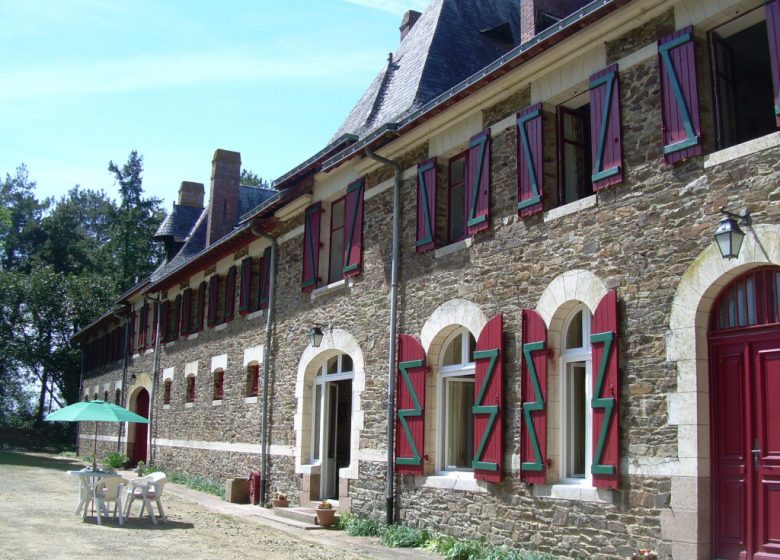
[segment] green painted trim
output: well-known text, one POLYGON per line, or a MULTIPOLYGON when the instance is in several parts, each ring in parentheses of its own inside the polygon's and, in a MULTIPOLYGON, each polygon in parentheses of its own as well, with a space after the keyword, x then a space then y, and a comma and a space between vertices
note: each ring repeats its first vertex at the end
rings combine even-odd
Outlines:
POLYGON ((348 197, 357 191, 360 194, 354 195, 359 198, 354 205, 348 243, 344 248, 343 259, 344 264, 342 269, 342 273, 346 273, 358 269, 360 265, 360 260, 356 263, 348 264, 352 250, 357 222, 358 212, 362 205, 363 189, 363 180, 359 179, 348 185, 347 192, 348 197))
POLYGON ((597 333, 591 335, 591 343, 604 343, 603 350, 598 372, 594 396, 591 400, 591 408, 605 408, 605 413, 594 458, 591 467, 592 474, 598 474, 611 475, 615 473, 616 467, 613 465, 606 465, 602 464, 603 453, 609 428, 614 411, 615 401, 615 397, 604 398, 600 397, 602 391, 613 343, 615 338, 615 333, 610 331, 609 332, 597 333))
POLYGON ((493 428, 497 417, 499 413, 499 407, 496 405, 482 405, 483 398, 493 374, 499 355, 499 349, 493 349, 491 350, 475 351, 473 355, 474 360, 489 358, 490 360, 487 371, 482 383, 476 400, 476 404, 472 407, 472 414, 490 414, 487 427, 483 433, 480 444, 472 462, 472 467, 475 469, 494 471, 498 471, 498 464, 493 462, 486 462, 482 461, 482 456, 488 440, 493 428))
POLYGON ((542 460, 542 456, 537 433, 535 425, 531 417, 531 413, 537 411, 544 411, 545 407, 545 401, 541 390, 541 386, 537 371, 531 355, 532 352, 545 349, 545 341, 536 342, 524 344, 522 348, 533 386, 536 400, 522 403, 522 410, 524 419, 527 426, 533 449, 536 461, 530 462, 523 462, 521 465, 521 470, 526 471, 540 472, 544 470, 544 464, 542 460))
POLYGON ((424 178, 424 174, 435 167, 434 162, 430 162, 418 167, 418 186, 421 190, 423 203, 424 203, 424 217, 427 234, 427 236, 416 241, 415 246, 419 247, 433 242, 433 237, 432 226, 430 218, 431 212, 430 202, 428 198, 427 186, 424 178))
POLYGON ((664 68, 670 81, 675 99, 682 118, 687 137, 685 140, 664 147, 664 153, 668 154, 693 146, 698 145, 699 139, 693 128, 692 119, 689 108, 684 97, 677 74, 670 57, 669 51, 691 41, 693 37, 691 31, 671 41, 659 46, 659 52, 664 62, 664 68))
POLYGON ((541 201, 541 195, 538 184, 538 176, 533 161, 527 131, 525 127, 527 122, 540 116, 541 112, 537 109, 521 117, 517 118, 516 122, 520 135, 524 158, 529 170, 529 178, 534 196, 524 201, 519 201, 517 205, 518 210, 537 204, 541 201))
POLYGON ((488 134, 484 134, 470 143, 469 150, 479 146, 479 155, 472 193, 472 199, 469 211, 469 219, 467 223, 468 227, 472 227, 486 221, 487 216, 476 217, 476 214, 478 202, 479 186, 484 168, 484 159, 488 138, 488 134))
POLYGON ((614 85, 617 73, 613 71, 600 77, 590 82, 590 89, 592 90, 602 85, 606 84, 606 92, 605 96, 604 109, 601 120, 596 157, 593 163, 593 168, 594 172, 591 177, 592 183, 615 175, 619 173, 619 167, 615 166, 607 170, 603 170, 603 158, 605 146, 614 89, 614 85))
POLYGON ((418 397, 409 377, 409 369, 424 366, 424 360, 412 360, 414 361, 399 362, 399 370, 401 371, 404 382, 413 400, 414 405, 414 409, 398 409, 398 418, 402 425, 408 442, 412 451, 412 457, 396 457, 396 464, 401 465, 405 465, 418 466, 422 464, 422 459, 413 438, 407 421, 407 417, 418 417, 422 415, 422 409, 418 397))

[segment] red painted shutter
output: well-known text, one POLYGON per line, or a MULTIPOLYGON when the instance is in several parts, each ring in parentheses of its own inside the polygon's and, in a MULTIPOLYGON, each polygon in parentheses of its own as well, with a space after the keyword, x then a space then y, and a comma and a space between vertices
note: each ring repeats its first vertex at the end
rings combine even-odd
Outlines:
POLYGON ((192 297, 192 290, 188 288, 184 290, 182 297, 182 309, 180 317, 181 319, 179 325, 179 331, 182 335, 186 335, 190 334, 191 315, 192 297))
POLYGON ((702 153, 698 90, 696 72, 695 47, 693 28, 687 27, 663 38, 658 41, 662 104, 664 158, 666 163, 670 164, 702 153))
POLYGON ((487 230, 489 225, 490 179, 490 164, 491 160, 490 151, 490 130, 488 129, 471 138, 469 145, 467 167, 467 224, 468 235, 472 235, 480 231, 487 230))
POLYGON ((129 334, 129 338, 127 352, 128 355, 132 355, 135 347, 136 333, 135 335, 136 321, 136 311, 131 311, 129 321, 130 321, 129 334))
POLYGON ((239 304, 239 313, 243 315, 249 312, 251 296, 251 283, 252 261, 251 257, 247 257, 241 261, 240 299, 239 304))
POLYGON ((362 178, 355 181, 348 186, 345 207, 345 240, 343 262, 343 271, 344 277, 360 275, 361 270, 363 239, 364 182, 362 178))
POLYGON ((140 313, 139 328, 138 347, 139 351, 145 350, 147 341, 148 323, 148 303, 144 302, 140 313))
POLYGON ((219 286, 219 276, 215 275, 209 279, 209 299, 207 325, 209 327, 214 327, 217 323, 218 302, 219 286))
POLYGON ((543 128, 542 105, 538 103, 521 111, 516 117, 517 133, 518 197, 517 208, 520 216, 528 216, 543 211, 543 184, 544 180, 543 165, 543 128))
POLYGON ((321 204, 319 202, 308 207, 305 212, 305 223, 303 253, 302 278, 302 290, 306 292, 314 290, 319 285, 319 279, 318 275, 319 269, 320 237, 321 204))
POLYGON ((168 300, 162 301, 160 314, 161 342, 164 343, 168 341, 169 337, 168 320, 169 322, 169 309, 170 303, 168 300))
POLYGON ((259 290, 258 307, 260 309, 266 309, 269 304, 270 285, 271 263, 271 247, 267 247, 264 251, 260 264, 259 290))
POLYGON ((617 65, 614 64, 592 75, 589 80, 590 94, 590 120, 592 155, 592 182, 593 190, 597 191, 623 182, 623 174, 619 83, 617 65))
POLYGON ((235 265, 230 267, 227 275, 223 309, 224 315, 224 321, 232 321, 234 316, 235 304, 235 295, 236 283, 237 269, 235 265))
POLYGON ((172 319, 173 319, 170 331, 169 332, 169 339, 174 340, 178 339, 180 334, 180 319, 182 311, 182 305, 183 297, 181 293, 176 296, 174 302, 173 315, 172 319))
POLYGON ((547 354, 547 331, 544 319, 534 310, 524 308, 522 318, 522 370, 521 374, 522 434, 520 443, 522 479, 527 483, 541 484, 545 482, 547 459, 547 354))
POLYGON ((156 301, 153 305, 152 333, 151 344, 153 345, 157 342, 158 328, 158 323, 160 303, 156 301))
POLYGON ((619 445, 619 398, 620 394, 618 354, 618 312, 617 291, 611 290, 600 300, 593 317, 591 332, 593 380, 592 412, 593 458, 591 469, 594 487, 617 489, 619 482, 619 468, 620 464, 619 445))
POLYGON ((474 455, 473 466, 476 479, 501 483, 503 472, 503 317, 500 313, 488 321, 479 336, 474 354, 474 360, 476 365, 475 380, 475 391, 473 411, 474 417, 474 455))
POLYGON ((396 418, 396 455, 395 470, 401 474, 422 475, 424 466, 424 440, 425 422, 424 418, 426 370, 424 349, 418 340, 409 335, 401 334, 398 341, 398 354, 396 418))
POLYGON ((415 247, 418 254, 434 249, 437 179, 437 170, 436 159, 434 158, 419 163, 417 169, 417 202, 416 225, 416 240, 415 247))
POLYGON ((765 8, 766 12, 768 37, 770 53, 771 69, 773 81, 774 105, 774 109, 777 127, 780 127, 780 0, 775 0, 766 4, 765 8))
POLYGON ((199 286, 195 323, 193 332, 198 332, 203 329, 205 310, 206 312, 206 305, 207 283, 203 280, 199 286))

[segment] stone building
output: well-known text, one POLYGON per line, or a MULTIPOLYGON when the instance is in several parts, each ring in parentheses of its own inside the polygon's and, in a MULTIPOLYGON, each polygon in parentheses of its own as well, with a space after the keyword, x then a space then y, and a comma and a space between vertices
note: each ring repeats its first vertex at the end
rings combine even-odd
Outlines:
POLYGON ((239 185, 240 154, 216 150, 208 206, 204 206, 202 185, 183 182, 178 203, 156 236, 167 247, 168 261, 75 337, 84 350, 83 397, 113 399, 152 418, 150 428, 132 425, 102 434, 100 446, 177 471, 223 480, 261 470, 264 491, 284 490, 302 504, 329 498, 342 510, 468 537, 570 557, 621 558, 648 546, 671 558, 780 558, 780 417, 772 405, 780 388, 780 0, 612 0, 555 2, 546 0, 433 0, 425 12, 404 16, 400 44, 326 147, 274 182, 275 192, 239 185), (712 237, 718 225, 733 244, 719 249, 712 237))

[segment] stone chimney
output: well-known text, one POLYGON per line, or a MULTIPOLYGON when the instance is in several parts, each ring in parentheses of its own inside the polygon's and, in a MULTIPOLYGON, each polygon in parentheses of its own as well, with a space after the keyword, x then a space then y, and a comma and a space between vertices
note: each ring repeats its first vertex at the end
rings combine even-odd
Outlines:
POLYGON ((208 247, 230 232, 238 222, 239 214, 239 191, 241 160, 240 153, 221 149, 217 149, 213 155, 210 198, 208 210, 207 238, 206 243, 208 247))
POLYGON ((409 10, 404 14, 400 28, 400 36, 401 42, 412 28, 421 16, 421 13, 413 10, 409 10))
POLYGON ((592 0, 520 0, 520 21, 521 43, 527 42, 543 30, 570 15, 589 3, 592 0))
POLYGON ((204 208, 204 194, 205 192, 204 185, 200 183, 186 181, 182 181, 180 185, 178 201, 177 205, 198 208, 204 208))

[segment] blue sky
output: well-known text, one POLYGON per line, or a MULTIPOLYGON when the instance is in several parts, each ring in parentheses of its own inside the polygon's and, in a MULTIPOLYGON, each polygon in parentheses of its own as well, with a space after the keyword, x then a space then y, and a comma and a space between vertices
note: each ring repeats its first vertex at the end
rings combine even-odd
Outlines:
POLYGON ((136 0, 129 2, 102 0, 0 0, 0 175, 13 174, 18 164, 26 163, 39 197, 64 195, 74 185, 104 190, 114 197, 117 190, 107 169, 109 159, 122 164, 134 148, 144 156, 146 193, 165 199, 165 210, 169 210, 182 180, 199 181, 208 187, 212 154, 217 147, 242 152, 242 166, 269 180, 277 178, 325 146, 336 129, 398 44, 400 19, 407 9, 424 10, 428 0, 256 0, 190 1, 136 0))

